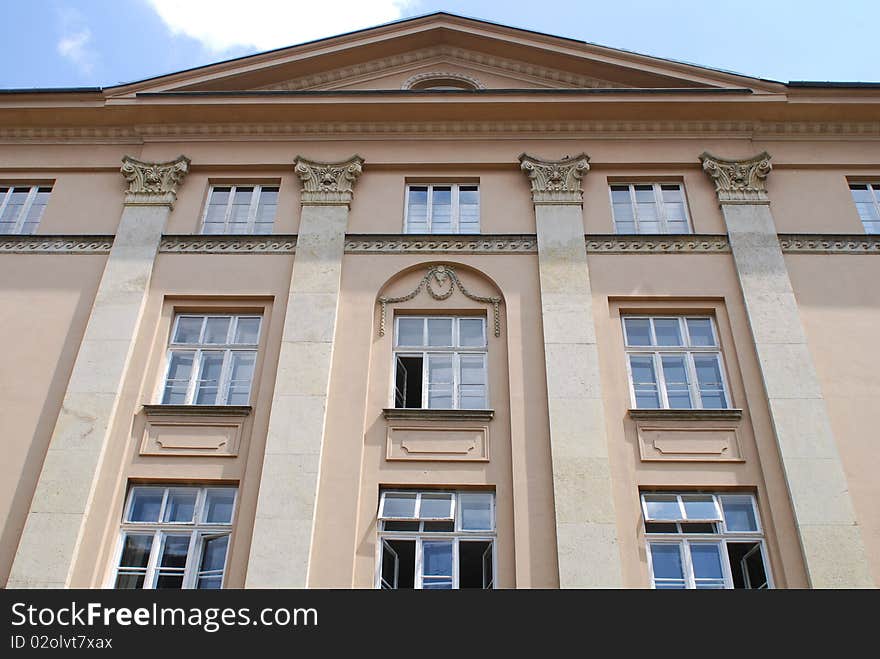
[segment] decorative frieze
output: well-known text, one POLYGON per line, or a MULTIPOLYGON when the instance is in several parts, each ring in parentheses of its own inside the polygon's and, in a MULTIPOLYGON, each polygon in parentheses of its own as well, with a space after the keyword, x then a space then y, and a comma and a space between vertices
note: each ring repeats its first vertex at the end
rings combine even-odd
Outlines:
POLYGON ((772 169, 770 161, 770 155, 765 151, 749 159, 737 160, 730 160, 716 157, 704 151, 699 157, 703 165, 703 169, 714 182, 716 187, 716 192, 721 203, 743 203, 747 204, 770 203, 765 186, 765 180, 772 169))
POLYGON ((647 235, 587 235, 586 240, 586 248, 588 253, 628 254, 633 253, 670 254, 695 253, 726 253, 730 251, 727 237, 723 235, 691 235, 669 236, 647 235))
POLYGON ((778 234, 781 249, 785 253, 817 253, 840 254, 880 254, 880 235, 860 235, 832 234, 828 235, 814 234, 778 234))
POLYGON ((580 180, 589 170, 589 158, 584 152, 575 157, 565 156, 559 160, 541 160, 523 153, 520 157, 521 168, 530 180, 532 196, 534 204, 582 204, 583 195, 580 180))
POLYGON ((29 254, 34 253, 97 254, 105 254, 109 253, 114 240, 114 236, 94 236, 84 235, 80 236, 48 235, 13 235, 0 238, 0 253, 8 253, 29 254))
POLYGON ((396 253, 401 254, 436 253, 478 254, 493 253, 532 254, 537 252, 536 235, 500 235, 447 238, 439 239, 435 236, 423 236, 392 234, 382 235, 350 235, 346 237, 345 248, 346 253, 396 253))
POLYGON ((499 307, 502 300, 501 296, 481 296, 471 293, 464 285, 458 277, 453 266, 440 264, 430 266, 426 274, 413 291, 406 295, 397 297, 390 297, 382 296, 378 298, 380 310, 379 336, 384 336, 386 328, 387 305, 409 301, 418 296, 423 289, 434 299, 440 301, 449 299, 457 289, 466 297, 476 302, 489 304, 493 305, 494 333, 496 337, 500 337, 500 312, 499 307))
POLYGON ((189 235, 167 235, 162 238, 159 252, 166 253, 238 254, 291 254, 295 252, 297 235, 241 236, 189 235))
POLYGON ((308 160, 300 156, 296 157, 294 170, 303 183, 303 187, 301 199, 303 204, 317 205, 347 205, 351 203, 353 185, 362 172, 363 158, 356 155, 347 161, 336 163, 327 163, 308 160))
POLYGON ((161 163, 153 163, 141 161, 124 155, 121 172, 126 179, 129 185, 125 198, 125 205, 163 205, 172 206, 175 200, 178 187, 189 170, 190 159, 182 155, 175 160, 161 163))

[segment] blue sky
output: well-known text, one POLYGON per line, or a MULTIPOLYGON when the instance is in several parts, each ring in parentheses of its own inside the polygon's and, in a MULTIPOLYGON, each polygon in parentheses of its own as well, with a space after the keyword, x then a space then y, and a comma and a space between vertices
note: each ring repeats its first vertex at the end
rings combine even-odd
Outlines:
POLYGON ((500 1, 479 0, 434 2, 430 0, 337 0, 318 2, 303 0, 4 0, 0 56, 6 64, 0 72, 0 88, 107 86, 137 80, 439 10, 629 50, 782 81, 805 80, 880 81, 880 0, 609 0, 500 1))

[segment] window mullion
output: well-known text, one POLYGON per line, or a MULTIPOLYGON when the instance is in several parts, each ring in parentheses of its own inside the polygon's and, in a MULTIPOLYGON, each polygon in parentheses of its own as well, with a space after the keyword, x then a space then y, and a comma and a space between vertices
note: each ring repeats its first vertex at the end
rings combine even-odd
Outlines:
MULTIPOLYGON (((733 589, 734 587, 732 576, 729 553, 728 551, 727 540, 723 540, 720 542, 721 548, 721 563, 725 589, 733 589)), ((749 578, 745 574, 744 578, 749 578)))
POLYGON ((432 227, 432 223, 433 195, 433 185, 428 185, 427 188, 426 211, 426 215, 427 231, 429 234, 433 233, 432 227))
POLYGON ((452 184, 450 190, 452 199, 451 200, 452 205, 451 209, 452 215, 452 233, 459 233, 459 224, 460 220, 459 215, 459 184, 452 184))
POLYGON ((423 547, 422 545, 423 541, 421 537, 416 537, 416 547, 414 589, 423 589, 423 547))
POLYGON ((204 544, 202 540, 202 534, 198 531, 194 531, 190 533, 190 542, 188 548, 187 557, 184 568, 181 589, 189 589, 194 588, 197 577, 198 569, 204 544))
POLYGON ((248 233, 254 233, 257 208, 261 194, 262 186, 258 185, 254 185, 252 189, 251 198, 248 213, 247 225, 248 233))
POLYGON ((224 219, 223 232, 225 234, 229 232, 229 222, 231 214, 231 210, 235 196, 236 192, 236 186, 230 186, 230 191, 224 215, 224 219))
POLYGON ((627 186, 629 192, 633 218, 635 226, 636 233, 641 235, 641 231, 639 218, 638 205, 636 199, 635 188, 634 184, 630 184, 627 186))
POLYGON ((429 396, 430 384, 428 380, 429 372, 428 364, 429 358, 429 352, 422 351, 422 358, 422 408, 426 409, 430 407, 429 400, 429 396))
POLYGON ((231 379, 231 367, 234 351, 230 349, 223 349, 223 359, 221 365, 221 371, 218 377, 218 388, 215 400, 215 405, 225 405, 228 400, 228 390, 231 379))
POLYGON ((31 207, 37 194, 38 186, 31 186, 29 190, 28 194, 16 220, 14 231, 16 233, 21 233, 23 229, 25 222, 31 207))
POLYGON ((452 574, 451 573, 452 581, 452 589, 460 589, 459 574, 459 564, 460 542, 460 538, 457 537, 453 539, 452 574))
POLYGON ((10 186, 0 202, 0 216, 1 218, 14 191, 14 186, 10 186))
POLYGON ((653 183, 652 188, 655 202, 655 206, 657 210, 657 216, 661 227, 662 233, 667 234, 669 233, 665 205, 663 201, 662 194, 661 184, 657 183, 653 183))
POLYGON ((662 409, 669 409, 669 404, 666 387, 665 375, 663 369, 661 353, 658 351, 654 351, 652 355, 655 371, 657 386, 659 391, 661 404, 662 409))
POLYGON ((688 378, 689 380, 689 387, 694 403, 693 407, 697 409, 702 409, 703 406, 700 387, 697 378, 693 352, 687 351, 685 354, 685 360, 688 378))
POLYGON ((145 575, 143 589, 151 589, 155 588, 156 573, 159 560, 159 556, 162 550, 163 532, 157 529, 154 533, 151 547, 151 551, 145 575))
POLYGON ((453 380, 452 402, 454 409, 459 409, 461 405, 460 400, 460 370, 461 366, 460 361, 460 354, 455 351, 452 352, 453 380))
POLYGON ((202 352, 203 352, 201 348, 195 348, 193 360, 193 365, 185 399, 185 404, 192 405, 195 399, 195 393, 198 387, 200 371, 201 370, 202 352))
POLYGON ((688 540, 682 540, 679 545, 679 550, 682 555, 682 562, 685 573, 686 582, 689 589, 696 589, 695 577, 691 558, 690 543, 688 540))

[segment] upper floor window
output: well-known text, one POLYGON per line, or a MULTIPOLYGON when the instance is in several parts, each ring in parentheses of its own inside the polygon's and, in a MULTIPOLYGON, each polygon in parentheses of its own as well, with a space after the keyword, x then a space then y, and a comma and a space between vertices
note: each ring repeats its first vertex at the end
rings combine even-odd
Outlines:
POLYGON ((616 184, 610 186, 615 232, 619 234, 687 234, 692 232, 688 216, 682 185, 674 183, 616 184))
POLYGON ((248 405, 256 360, 261 321, 261 316, 217 314, 181 314, 176 317, 168 350, 166 373, 162 387, 161 404, 228 405, 248 405))
POLYGON ((52 188, 48 186, 0 186, 0 234, 34 234, 47 204, 52 188))
POLYGON ((849 187, 858 212, 866 233, 871 234, 875 234, 880 233, 880 183, 851 183, 849 187))
POLYGON ((495 496, 489 492, 382 491, 378 513, 380 553, 376 587, 384 589, 422 589, 495 588, 495 496))
POLYGON ((235 487, 170 487, 149 485, 132 487, 126 503, 115 564, 114 587, 118 589, 217 589, 222 588, 237 492, 235 487))
POLYGON ((765 589, 771 587, 764 542, 754 496, 746 494, 677 493, 658 492, 642 494, 641 499, 648 550, 649 568, 653 587, 657 589, 765 589))
POLYGON ((395 368, 394 407, 399 408, 480 409, 488 408, 487 385, 487 346, 485 317, 425 317, 403 316, 396 319, 394 360, 395 368))
POLYGON ((460 233, 469 234, 476 234, 480 233, 479 216, 479 187, 474 184, 413 185, 407 185, 407 198, 405 224, 405 233, 426 234, 460 233))
POLYGON ((632 401, 635 408, 665 408, 688 409, 730 407, 730 400, 725 382, 717 333, 712 319, 708 317, 663 317, 625 316, 623 324, 632 401))
POLYGON ((232 185, 223 186, 215 185, 210 188, 204 216, 202 230, 202 234, 271 234, 276 212, 279 187, 260 185, 232 185))

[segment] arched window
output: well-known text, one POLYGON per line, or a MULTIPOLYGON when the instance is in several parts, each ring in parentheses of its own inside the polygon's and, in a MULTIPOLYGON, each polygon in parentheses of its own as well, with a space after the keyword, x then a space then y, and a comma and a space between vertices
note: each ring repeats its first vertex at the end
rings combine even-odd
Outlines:
POLYGON ((484 88, 479 81, 463 74, 451 73, 424 73, 409 78, 403 85, 403 89, 415 91, 437 91, 460 90, 471 91, 484 88))

